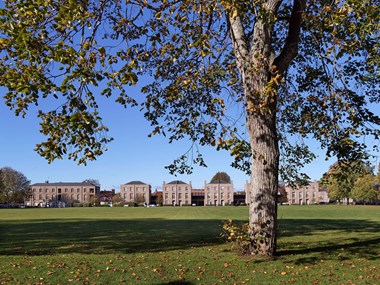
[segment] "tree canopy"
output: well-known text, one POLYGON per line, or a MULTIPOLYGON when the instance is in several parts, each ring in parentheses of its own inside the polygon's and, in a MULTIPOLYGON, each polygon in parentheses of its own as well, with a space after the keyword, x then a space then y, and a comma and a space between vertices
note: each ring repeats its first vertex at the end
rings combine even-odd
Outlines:
MULTIPOLYGON (((239 60, 234 45, 239 45, 250 65, 266 63, 276 67, 278 74, 270 77, 267 88, 269 93, 272 85, 276 87, 277 125, 281 151, 287 154, 282 156, 284 178, 293 177, 294 169, 303 157, 308 163, 313 157, 308 147, 302 140, 310 135, 321 141, 329 156, 358 156, 366 147, 354 138, 371 134, 378 136, 380 131, 368 128, 366 122, 379 125, 379 118, 366 108, 367 102, 379 103, 378 74, 379 52, 379 8, 376 1, 315 1, 227 1, 88 1, 41 0, 32 2, 4 1, 5 7, 0 10, 0 49, 2 61, 0 67, 0 84, 8 88, 6 103, 18 115, 26 115, 29 106, 51 98, 58 99, 54 109, 41 108, 38 115, 41 120, 41 131, 48 139, 37 146, 37 152, 50 161, 67 156, 82 163, 101 155, 112 138, 107 137, 107 126, 103 125, 97 99, 99 95, 109 97, 126 107, 140 105, 146 117, 152 124, 152 134, 165 134, 170 141, 186 137, 201 144, 215 145, 219 149, 228 149, 236 158, 235 165, 249 172, 251 152, 245 128, 238 125, 245 124, 247 100, 244 96, 239 60), (263 18, 271 28, 269 50, 263 54, 256 50, 255 27, 263 18), (129 93, 127 86, 136 84, 140 76, 147 75, 153 80, 141 89, 146 99, 129 93), (291 142, 285 139, 291 135, 291 142)), ((195 156, 194 163, 203 163, 201 156, 195 156)), ((186 158, 182 157, 175 162, 182 166, 186 158)), ((262 111, 266 102, 256 102, 262 111)))
POLYGON ((100 187, 101 185, 98 179, 94 179, 90 178, 85 180, 82 182, 87 182, 93 184, 95 186, 96 186, 100 187))
POLYGON ((212 178, 210 182, 211 183, 232 183, 231 180, 230 176, 227 173, 223 172, 217 172, 212 178))
POLYGON ((373 203, 376 201, 380 201, 379 181, 375 175, 371 174, 367 174, 367 175, 358 178, 355 182, 353 186, 352 193, 351 192, 352 197, 356 202, 369 203, 373 203))
POLYGON ((23 203, 29 194, 30 186, 30 180, 28 180, 24 174, 20 172, 9 167, 0 168, 0 202, 5 203, 23 203))
MULTIPOLYGON (((358 180, 364 182, 364 177, 373 177, 372 168, 368 163, 361 160, 356 161, 336 162, 329 169, 323 176, 321 180, 321 185, 327 189, 329 194, 329 198, 335 200, 341 200, 346 199, 348 204, 349 198, 355 198, 353 191, 355 188, 355 183, 357 188, 360 187, 358 180)), ((373 179, 370 180, 374 183, 373 179)), ((356 190, 356 194, 358 193, 356 190)))
POLYGON ((162 0, 93 1, 89 0, 46 0, 26 1, 6 0, 0 11, 0 85, 6 87, 5 102, 18 115, 26 116, 29 106, 41 104, 38 115, 41 121, 41 132, 48 138, 36 146, 37 152, 49 161, 66 157, 84 163, 101 155, 112 138, 107 136, 108 128, 102 122, 102 115, 98 104, 99 96, 104 96, 125 106, 139 106, 152 127, 150 135, 161 134, 167 137, 169 142, 187 137, 193 145, 192 151, 179 158, 169 167, 170 171, 191 172, 191 163, 206 165, 196 145, 208 145, 229 151, 235 158, 233 165, 251 174, 250 221, 252 228, 252 253, 274 255, 276 247, 276 196, 279 173, 284 180, 298 178, 297 171, 315 157, 304 140, 311 138, 319 141, 328 158, 334 156, 341 160, 359 160, 368 154, 367 144, 360 138, 369 136, 378 139, 380 134, 380 119, 367 105, 380 103, 379 47, 380 7, 378 0, 256 0, 252 1, 162 0), (141 94, 132 94, 127 86, 135 85, 142 78, 141 94), (56 100, 56 106, 49 109, 41 103, 56 100), (260 244, 255 243, 254 239, 266 241, 260 244))

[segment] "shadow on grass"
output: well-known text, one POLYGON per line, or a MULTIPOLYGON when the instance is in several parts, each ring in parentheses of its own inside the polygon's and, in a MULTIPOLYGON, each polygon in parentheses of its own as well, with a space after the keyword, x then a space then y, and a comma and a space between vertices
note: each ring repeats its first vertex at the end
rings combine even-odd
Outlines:
POLYGON ((279 237, 285 237, 299 235, 313 235, 317 231, 331 231, 335 230, 353 232, 376 232, 380 231, 380 223, 378 223, 366 220, 342 219, 283 219, 285 220, 279 219, 279 237))
POLYGON ((0 255, 41 255, 75 253, 88 254, 128 253, 145 252, 155 252, 203 246, 222 243, 220 236, 220 221, 214 220, 165 220, 161 219, 121 220, 68 220, 60 219, 58 220, 14 221, 0 224, 0 255))
POLYGON ((337 220, 323 219, 290 219, 280 221, 280 229, 278 234, 279 238, 297 237, 294 241, 281 244, 278 252, 278 256, 283 257, 291 256, 295 264, 314 263, 323 259, 336 259, 343 260, 348 259, 352 256, 360 256, 365 258, 374 260, 378 258, 380 245, 380 224, 366 220, 341 219, 337 220), (320 237, 319 241, 312 237, 320 237))
MULTIPOLYGON (((185 249, 220 244, 224 242, 220 239, 221 225, 221 220, 175 220, 157 219, 111 220, 51 219, 49 220, 5 221, 0 222, 0 255, 40 255, 63 254, 119 254, 145 252, 162 252, 170 250, 185 249)), ((291 257, 293 261, 301 263, 314 262, 322 258, 327 259, 341 250, 351 254, 359 254, 369 259, 378 258, 380 238, 378 234, 380 230, 380 224, 365 220, 304 219, 289 219, 280 221, 279 236, 279 249, 278 253, 280 257, 291 257), (338 233, 343 239, 336 239, 334 233, 338 233), (289 240, 291 236, 290 242, 283 242, 281 238, 289 240), (318 238, 324 239, 321 243, 318 238)))
POLYGON ((354 241, 348 242, 344 244, 338 243, 320 246, 312 246, 308 248, 287 250, 283 250, 279 252, 278 256, 292 256, 295 264, 303 264, 308 263, 310 264, 319 262, 322 258, 328 260, 334 258, 342 261, 351 259, 352 256, 361 257, 370 260, 376 260, 378 259, 380 244, 380 238, 373 239, 366 239, 362 241, 354 241))

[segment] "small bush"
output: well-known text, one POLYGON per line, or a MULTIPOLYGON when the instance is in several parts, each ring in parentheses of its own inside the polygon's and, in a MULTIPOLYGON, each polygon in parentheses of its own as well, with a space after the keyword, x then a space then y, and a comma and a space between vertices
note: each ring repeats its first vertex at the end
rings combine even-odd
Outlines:
POLYGON ((233 223, 231 219, 230 219, 223 222, 223 227, 222 238, 226 239, 226 241, 236 244, 240 252, 244 254, 248 254, 250 250, 251 242, 250 234, 251 230, 249 224, 247 223, 237 224, 233 223))
POLYGON ((269 221, 262 223, 260 223, 260 227, 256 228, 252 227, 248 223, 236 224, 231 221, 233 220, 228 220, 223 223, 223 231, 222 235, 228 242, 232 242, 237 245, 239 251, 243 254, 259 254, 261 245, 265 243, 266 239, 270 238, 270 233, 268 233, 267 228, 270 222, 269 221))

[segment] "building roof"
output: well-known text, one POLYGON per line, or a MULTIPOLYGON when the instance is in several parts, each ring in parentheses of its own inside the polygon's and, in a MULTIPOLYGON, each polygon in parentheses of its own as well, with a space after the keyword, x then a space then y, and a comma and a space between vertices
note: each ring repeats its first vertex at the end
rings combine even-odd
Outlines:
POLYGON ((148 185, 148 184, 141 181, 130 181, 130 182, 123 184, 126 185, 148 185))
POLYGON ((205 195, 205 191, 204 190, 196 189, 197 190, 192 190, 191 193, 192 196, 203 196, 205 195))
POLYGON ((46 182, 44 183, 36 183, 31 185, 32 187, 35 186, 35 187, 40 186, 97 186, 89 182, 55 182, 49 183, 51 182, 46 182))
POLYGON ((176 180, 174 181, 172 181, 166 184, 189 184, 184 182, 183 181, 177 180, 176 180))
POLYGON ((158 197, 163 195, 162 191, 157 191, 157 190, 151 194, 152 197, 157 196, 158 197))
POLYGON ((211 180, 213 181, 209 181, 211 182, 206 184, 233 184, 232 181, 228 182, 229 181, 219 180, 211 180))

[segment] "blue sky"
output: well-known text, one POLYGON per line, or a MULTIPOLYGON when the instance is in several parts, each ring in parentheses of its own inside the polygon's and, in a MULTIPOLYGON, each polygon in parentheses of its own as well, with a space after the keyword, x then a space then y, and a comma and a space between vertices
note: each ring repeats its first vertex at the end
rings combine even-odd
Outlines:
MULTIPOLYGON (((249 177, 240 171, 230 167, 232 159, 227 152, 207 147, 201 149, 208 168, 196 167, 192 175, 178 175, 177 177, 170 175, 164 167, 169 164, 176 158, 184 153, 191 145, 189 141, 184 140, 169 144, 165 138, 160 136, 147 137, 150 127, 143 117, 138 108, 125 109, 111 100, 103 102, 101 111, 106 125, 110 128, 110 136, 114 137, 114 141, 108 145, 108 150, 103 156, 92 162, 88 162, 87 166, 78 166, 75 161, 57 160, 50 164, 34 151, 35 145, 45 139, 39 132, 39 124, 36 116, 38 108, 31 108, 25 119, 16 116, 5 106, 2 98, 5 89, 0 89, 1 96, 0 113, 0 167, 8 166, 24 173, 31 183, 43 182, 47 179, 51 182, 77 182, 90 178, 99 180, 102 189, 119 188, 121 184, 134 180, 140 180, 152 185, 152 189, 161 188, 163 181, 167 182, 178 179, 187 182, 192 182, 193 187, 202 189, 205 181, 209 181, 216 172, 223 171, 229 174, 234 182, 235 190, 242 190, 245 182, 249 177)), ((320 157, 313 163, 305 168, 305 172, 310 176, 312 180, 319 179, 331 163, 320 157)), ((319 149, 312 144, 311 146, 317 153, 321 153, 319 149)))
MULTIPOLYGON (((134 180, 140 180, 152 185, 153 189, 160 188, 164 180, 168 182, 177 179, 192 183, 194 188, 202 188, 205 182, 210 180, 217 171, 224 171, 230 175, 234 183, 236 190, 242 190, 245 182, 249 177, 240 171, 230 167, 232 159, 226 151, 217 151, 213 148, 207 147, 201 149, 208 168, 196 167, 192 175, 178 175, 177 177, 170 175, 164 167, 169 164, 175 159, 186 152, 192 143, 185 140, 169 144, 163 136, 146 137, 151 130, 149 125, 143 117, 138 108, 130 109, 125 109, 111 100, 102 101, 100 112, 104 119, 104 124, 108 126, 110 130, 109 135, 115 138, 108 146, 108 151, 94 162, 88 162, 87 166, 78 166, 76 162, 67 160, 55 161, 50 164, 42 158, 33 150, 36 144, 44 140, 39 131, 39 124, 36 116, 38 108, 31 108, 25 119, 16 116, 5 106, 3 97, 5 90, 0 88, 0 167, 8 166, 24 173, 33 184, 47 180, 51 182, 76 182, 91 178, 99 180, 102 189, 119 188, 121 184, 134 180)), ((312 180, 318 180, 334 161, 325 161, 323 153, 313 141, 309 141, 310 147, 319 157, 311 164, 304 168, 304 172, 309 175, 312 180)), ((56 108, 58 104, 52 100, 43 107, 56 108)), ((138 89, 132 88, 132 92, 138 89)), ((0 6, 4 5, 0 1, 0 6)))

